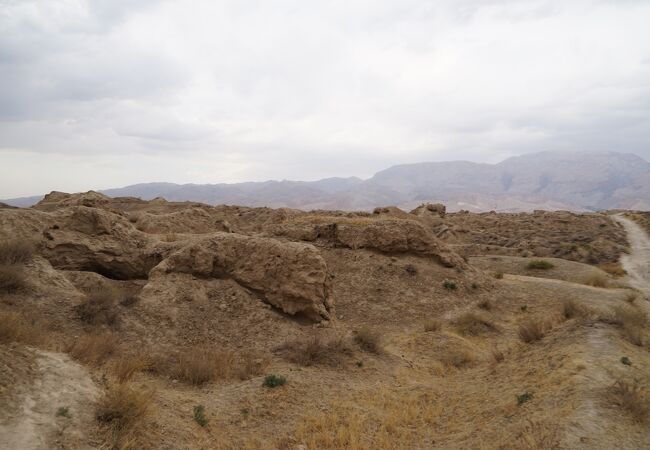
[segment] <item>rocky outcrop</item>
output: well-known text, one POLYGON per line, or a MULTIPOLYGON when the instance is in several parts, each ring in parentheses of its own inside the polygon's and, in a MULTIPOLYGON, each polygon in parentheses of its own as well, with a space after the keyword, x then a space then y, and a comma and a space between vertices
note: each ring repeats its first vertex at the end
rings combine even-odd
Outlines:
POLYGON ((212 208, 189 207, 180 211, 164 214, 159 214, 141 213, 135 216, 138 229, 150 233, 211 233, 219 231, 228 232, 233 231, 232 227, 228 221, 214 213, 212 208))
POLYGON ((60 208, 77 206, 96 207, 104 207, 110 204, 112 200, 110 197, 94 191, 89 191, 85 193, 70 194, 56 191, 52 191, 50 194, 45 195, 43 199, 33 206, 34 209, 45 211, 52 211, 60 208))
POLYGON ((310 222, 306 220, 269 227, 268 232, 273 235, 286 237, 292 239, 310 241, 322 240, 340 246, 356 249, 363 248, 377 250, 384 253, 393 254, 399 253, 412 254, 431 258, 446 267, 466 268, 467 264, 460 256, 451 250, 420 223, 414 220, 358 218, 354 219, 335 217, 319 217, 310 222))
POLYGON ((56 215, 54 221, 43 231, 42 254, 57 269, 91 271, 115 279, 127 279, 146 278, 150 269, 162 259, 162 252, 153 248, 145 234, 138 231, 122 216, 102 209, 80 206, 67 208, 56 215))
POLYGON ((429 203, 424 203, 419 206, 411 211, 409 213, 418 216, 424 216, 434 214, 440 217, 444 217, 446 213, 446 208, 444 204, 438 203, 433 204, 429 203))
POLYGON ((289 242, 283 242, 270 238, 254 237, 231 233, 216 233, 211 236, 196 240, 171 254, 150 273, 152 278, 173 272, 188 273, 200 277, 210 277, 217 278, 230 277, 246 288, 260 296, 265 301, 291 315, 299 314, 316 321, 330 318, 333 304, 329 296, 329 277, 326 264, 316 248, 308 244, 289 242))

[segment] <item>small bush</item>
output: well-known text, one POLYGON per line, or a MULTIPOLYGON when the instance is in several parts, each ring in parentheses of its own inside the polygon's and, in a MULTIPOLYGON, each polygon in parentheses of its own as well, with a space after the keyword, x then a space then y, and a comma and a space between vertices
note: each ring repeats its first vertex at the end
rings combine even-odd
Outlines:
POLYGON ((114 386, 110 386, 104 396, 100 401, 96 413, 96 420, 105 427, 109 433, 109 437, 115 447, 121 448, 120 443, 126 439, 136 427, 151 411, 153 393, 149 391, 137 391, 124 384, 119 384, 114 386))
POLYGON ((31 261, 34 253, 34 246, 31 242, 15 240, 0 242, 0 264, 11 265, 23 264, 31 261))
POLYGON ((447 349, 439 354, 438 358, 440 362, 441 362, 447 366, 458 368, 462 368, 468 366, 472 364, 476 361, 476 356, 473 352, 466 348, 453 347, 447 349))
POLYGON ((203 427, 207 426, 208 422, 207 418, 205 416, 205 409, 203 405, 198 405, 194 407, 193 412, 193 416, 196 423, 202 427, 203 427))
POLYGON ((621 305, 614 308, 614 314, 613 323, 622 327, 624 335, 628 341, 637 346, 643 346, 645 343, 646 335, 646 331, 645 331, 649 324, 648 316, 644 311, 628 306, 623 306, 621 305))
POLYGON ((529 392, 524 392, 524 393, 516 395, 517 405, 520 406, 529 401, 533 399, 533 394, 529 392))
POLYGON ((442 322, 440 320, 434 319, 428 319, 424 324, 424 331, 429 332, 434 332, 440 330, 442 326, 442 322))
POLYGON ((405 272, 410 275, 413 276, 417 274, 418 272, 417 268, 413 265, 411 264, 407 264, 404 268, 405 272))
POLYGON ((635 381, 631 383, 623 380, 618 380, 610 389, 610 394, 613 401, 617 406, 626 411, 632 416, 634 420, 641 423, 646 422, 650 415, 650 400, 645 392, 639 384, 635 381))
POLYGON ((477 304, 478 309, 479 308, 488 311, 492 310, 493 306, 490 300, 489 299, 485 299, 481 301, 477 304))
POLYGON ((503 272, 495 272, 494 274, 494 278, 497 279, 503 279, 504 275, 503 272))
POLYGON ((67 352, 74 358, 87 364, 98 365, 102 364, 118 350, 118 340, 116 336, 111 333, 105 333, 103 334, 85 335, 77 339, 68 347, 67 352))
POLYGON ((548 328, 547 324, 539 321, 532 320, 528 320, 519 326, 518 335, 521 340, 526 343, 532 343, 541 340, 545 335, 548 328))
POLYGON ((286 354, 289 361, 305 366, 320 365, 325 365, 336 366, 340 364, 344 357, 350 356, 353 352, 351 347, 341 338, 337 338, 325 339, 317 335, 315 335, 305 340, 295 340, 288 343, 282 347, 286 354))
POLYGON ((4 264, 0 263, 0 292, 11 293, 15 293, 24 289, 27 285, 23 268, 17 265, 4 264))
POLYGON ((505 354, 500 350, 496 347, 491 351, 492 358, 495 363, 500 363, 504 361, 505 359, 505 354))
POLYGON ((218 378, 223 377, 230 373, 234 363, 234 355, 229 352, 217 352, 199 348, 180 353, 176 363, 170 367, 170 375, 174 378, 195 385, 200 385, 214 381, 218 378))
POLYGON ((71 418, 71 415, 68 407, 60 407, 58 409, 57 408, 56 417, 60 417, 71 418))
POLYGON ((459 333, 465 335, 471 335, 476 336, 484 333, 498 330, 495 324, 487 318, 475 313, 470 312, 462 315, 455 319, 454 323, 459 333))
POLYGON ((633 365, 632 364, 631 360, 627 356, 623 356, 620 361, 621 361, 622 364, 629 366, 633 365))
POLYGON ((361 329, 357 330, 354 338, 355 342, 359 345, 362 350, 373 353, 379 353, 382 351, 381 340, 381 336, 378 332, 367 327, 362 327, 361 329))
POLYGON ((265 377, 263 384, 263 386, 270 388, 273 388, 278 387, 284 385, 287 381, 285 377, 280 375, 270 374, 265 377))
POLYGON ((601 273, 593 273, 585 278, 582 283, 594 287, 604 288, 608 287, 608 281, 606 276, 601 273))
POLYGON ((455 290, 457 289, 457 285, 455 281, 451 280, 444 280, 443 283, 443 287, 448 290, 455 290))
POLYGON ((533 260, 529 262, 528 263, 526 267, 526 268, 530 270, 547 270, 551 269, 555 267, 551 262, 544 260, 533 260))
POLYGON ((90 293, 84 301, 75 307, 75 310, 79 319, 91 325, 101 325, 116 326, 119 322, 119 312, 118 299, 119 295, 117 290, 109 288, 103 288, 90 293))
POLYGON ((521 304, 520 309, 522 312, 526 312, 528 308, 528 306, 526 305, 522 305, 521 304))
POLYGON ((597 265, 600 269, 616 278, 621 277, 626 275, 627 273, 623 268, 619 262, 612 262, 608 263, 605 263, 597 265))
POLYGON ((588 315, 588 310, 584 307, 580 305, 575 301, 571 299, 565 299, 562 303, 562 314, 565 319, 571 319, 577 317, 584 317, 588 315))

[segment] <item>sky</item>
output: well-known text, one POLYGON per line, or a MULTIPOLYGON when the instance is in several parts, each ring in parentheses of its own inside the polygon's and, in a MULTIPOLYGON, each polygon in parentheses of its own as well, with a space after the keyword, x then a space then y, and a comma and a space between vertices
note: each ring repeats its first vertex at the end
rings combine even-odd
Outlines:
POLYGON ((123 186, 141 182, 213 183, 286 179, 310 180, 333 176, 368 176, 391 165, 423 161, 466 160, 494 163, 514 155, 546 150, 631 152, 650 160, 650 0, 446 0, 426 1, 404 0, 191 0, 0 0, 0 199, 58 191, 72 192, 123 186))

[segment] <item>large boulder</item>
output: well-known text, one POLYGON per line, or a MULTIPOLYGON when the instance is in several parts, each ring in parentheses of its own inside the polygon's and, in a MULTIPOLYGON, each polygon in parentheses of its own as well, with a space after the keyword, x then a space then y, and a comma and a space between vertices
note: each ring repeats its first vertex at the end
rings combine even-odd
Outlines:
POLYGON ((55 214, 53 222, 42 232, 43 238, 41 249, 43 256, 48 259, 53 266, 59 269, 70 270, 92 271, 114 279, 142 279, 147 277, 150 269, 160 262, 163 252, 153 248, 146 234, 135 229, 125 217, 102 209, 79 206, 65 209, 55 214))
POLYGON ((330 288, 330 279, 325 261, 316 248, 309 244, 290 242, 282 242, 271 238, 255 237, 231 233, 216 233, 210 236, 199 239, 172 253, 151 272, 151 279, 171 273, 188 273, 200 277, 231 278, 244 287, 260 296, 265 301, 291 315, 299 314, 316 321, 330 318, 333 307, 333 303, 329 296, 330 288))

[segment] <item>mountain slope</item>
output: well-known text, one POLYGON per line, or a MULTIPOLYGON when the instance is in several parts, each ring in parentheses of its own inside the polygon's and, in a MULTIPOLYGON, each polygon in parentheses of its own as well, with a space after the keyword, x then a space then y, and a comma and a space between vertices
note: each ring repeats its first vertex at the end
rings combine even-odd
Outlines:
MULTIPOLYGON (((389 204, 410 208, 427 201, 446 203, 450 209, 517 211, 545 209, 593 210, 619 208, 644 210, 650 208, 650 163, 635 155, 618 153, 573 153, 543 152, 509 158, 497 164, 482 164, 463 161, 418 163, 394 166, 379 172, 369 179, 349 178, 330 178, 311 182, 291 181, 274 181, 208 185, 161 183, 147 183, 101 191, 110 196, 133 196, 148 200, 157 197, 163 197, 171 201, 196 201, 211 204, 234 204, 248 206, 288 207, 300 209, 368 209, 389 204)), ((31 197, 4 201, 8 204, 25 207, 35 203, 42 197, 31 197)))

